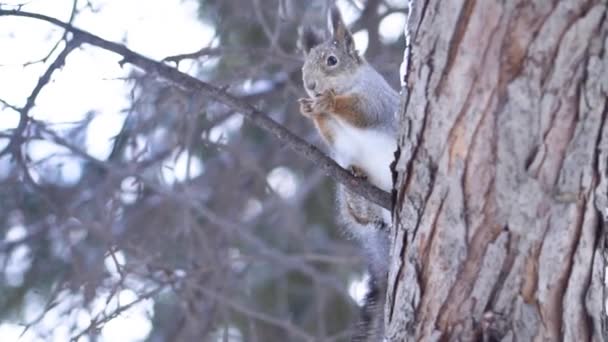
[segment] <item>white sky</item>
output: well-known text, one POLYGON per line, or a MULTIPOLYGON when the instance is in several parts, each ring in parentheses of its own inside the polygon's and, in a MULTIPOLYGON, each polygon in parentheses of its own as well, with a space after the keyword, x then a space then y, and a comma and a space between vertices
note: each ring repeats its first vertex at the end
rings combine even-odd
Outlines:
MULTIPOLYGON (((69 128, 70 124, 83 119, 88 111, 96 113, 87 132, 86 151, 95 157, 105 159, 109 154, 113 137, 119 132, 125 117, 122 111, 128 106, 127 94, 130 89, 121 79, 129 74, 129 66, 119 67, 119 56, 90 46, 85 47, 71 53, 64 68, 55 72, 51 83, 44 88, 30 114, 35 118, 53 124, 56 129, 69 128)), ((74 24, 106 39, 125 43, 131 49, 154 59, 195 51, 210 44, 215 29, 197 19, 198 4, 197 0, 90 0, 98 12, 92 13, 86 8, 77 16, 74 24)), ((0 16, 0 98, 19 107, 23 106, 39 78, 58 52, 45 64, 39 63, 23 67, 24 62, 37 60, 45 56, 62 34, 60 29, 34 19, 0 16)), ((61 310, 83 298, 65 293, 61 305, 50 311, 36 330, 29 331, 19 338, 24 328, 15 322, 0 322, 0 341, 67 341, 70 335, 69 327, 61 317, 61 310), (42 338, 36 334, 47 335, 42 338)), ((105 326, 101 333, 102 341, 143 341, 150 332, 153 302, 149 300, 137 305, 105 326)), ((80 160, 65 156, 54 156, 37 170, 33 170, 33 177, 54 177, 68 183, 78 181, 81 173, 80 160)), ((204 172, 202 161, 183 153, 167 159, 162 175, 169 184, 204 172)), ((23 10, 45 14, 67 22, 73 0, 0 0, 4 7, 27 2, 23 10)), ((294 173, 285 167, 278 167, 269 174, 267 179, 272 188, 282 197, 289 198, 295 193, 297 182, 294 173)), ((9 256, 9 271, 6 281, 17 286, 21 283, 23 271, 29 267, 29 249, 22 245, 9 256)), ((34 162, 66 150, 49 142, 28 143, 27 151, 34 162)), ((385 41, 395 40, 402 31, 404 16, 392 15, 382 22, 380 31, 385 41)), ((91 306, 91 311, 83 310, 70 313, 70 317, 84 330, 93 314, 106 304, 102 297, 91 306)), ((28 292, 24 320, 32 319, 41 311, 44 300, 38 295, 28 292)), ((17 127, 18 113, 0 105, 0 131, 17 127)), ((234 115, 211 134, 217 139, 241 126, 243 118, 234 115)), ((367 31, 355 32, 356 45, 363 54, 367 46, 367 31)), ((132 201, 133 183, 127 179, 123 182, 125 202, 132 201)), ((119 298, 123 304, 135 299, 135 293, 128 288, 119 293, 119 298)), ((21 225, 8 230, 6 239, 15 239, 26 231, 21 225)), ((349 289, 354 297, 362 297, 361 281, 357 279, 349 289)), ((347 23, 355 19, 355 13, 340 3, 347 23)), ((193 64, 182 62, 179 69, 194 74, 196 71, 193 64)), ((0 159, 0 177, 7 162, 0 159)), ((7 139, 0 139, 0 150, 7 143, 7 139)), ((107 263, 108 272, 112 272, 113 263, 107 263)), ((255 215, 254 204, 250 214, 255 215)))

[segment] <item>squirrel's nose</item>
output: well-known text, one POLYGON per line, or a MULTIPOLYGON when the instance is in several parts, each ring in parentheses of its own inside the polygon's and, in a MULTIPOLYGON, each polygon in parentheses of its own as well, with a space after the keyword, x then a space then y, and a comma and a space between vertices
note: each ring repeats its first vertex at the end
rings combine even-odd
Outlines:
POLYGON ((316 82, 314 81, 309 81, 305 83, 307 84, 306 85, 307 89, 312 91, 315 90, 316 84, 316 82))

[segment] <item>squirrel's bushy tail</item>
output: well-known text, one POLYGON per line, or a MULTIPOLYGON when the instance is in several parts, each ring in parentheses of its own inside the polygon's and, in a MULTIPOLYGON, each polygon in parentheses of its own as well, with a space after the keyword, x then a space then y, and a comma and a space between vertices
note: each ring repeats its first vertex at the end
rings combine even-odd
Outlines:
POLYGON ((379 282, 372 277, 370 277, 368 291, 365 297, 364 304, 361 309, 360 318, 355 327, 355 330, 351 342, 382 342, 384 333, 384 314, 385 288, 382 284, 383 282, 379 282))
POLYGON ((382 342, 384 333, 384 305, 387 285, 388 267, 389 262, 388 257, 389 241, 388 237, 389 223, 384 221, 383 209, 360 196, 352 193, 340 184, 337 189, 338 209, 342 223, 348 234, 355 238, 362 247, 362 251, 368 264, 369 275, 368 290, 363 302, 359 319, 355 326, 352 342, 382 342))

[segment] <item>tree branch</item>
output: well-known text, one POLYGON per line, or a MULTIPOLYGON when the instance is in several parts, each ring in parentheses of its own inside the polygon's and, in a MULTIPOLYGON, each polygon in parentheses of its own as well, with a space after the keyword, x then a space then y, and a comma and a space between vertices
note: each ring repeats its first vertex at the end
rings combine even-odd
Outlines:
POLYGON ((121 55, 123 59, 120 64, 128 63, 136 66, 147 72, 156 74, 168 80, 181 87, 191 91, 199 91, 204 94, 242 114, 251 122, 275 136, 279 141, 310 160, 320 167, 325 173, 336 181, 346 186, 355 193, 389 210, 392 206, 390 195, 367 182, 357 178, 341 167, 334 161, 325 155, 317 148, 295 135, 265 114, 249 104, 229 94, 225 91, 195 78, 167 65, 143 56, 129 49, 124 45, 108 41, 86 31, 74 27, 55 18, 40 14, 16 10, 6 10, 0 9, 0 16, 17 16, 38 19, 63 28, 73 34, 75 39, 121 55))
MULTIPOLYGON (((0 153, 0 157, 7 153, 12 152, 15 158, 20 159, 19 148, 25 139, 23 135, 27 127, 29 118, 29 112, 34 106, 37 98, 43 88, 50 82, 52 74, 63 66, 67 57, 80 43, 78 39, 75 38, 68 41, 66 39, 66 46, 49 66, 44 73, 39 79, 35 87, 29 95, 23 108, 17 108, 13 106, 8 106, 11 108, 19 112, 20 116, 18 125, 15 129, 8 145, 0 153)), ((4 105, 8 105, 6 102, 2 101, 4 105)), ((3 12, 0 8, 0 13, 3 12)))

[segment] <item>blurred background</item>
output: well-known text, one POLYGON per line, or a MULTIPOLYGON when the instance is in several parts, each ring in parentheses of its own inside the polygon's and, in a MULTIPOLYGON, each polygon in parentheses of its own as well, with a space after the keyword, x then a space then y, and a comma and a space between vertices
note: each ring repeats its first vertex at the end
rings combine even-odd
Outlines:
MULTIPOLYGON (((365 265, 354 242, 343 234, 334 217, 334 185, 316 166, 288 149, 267 133, 249 124, 241 115, 201 95, 183 90, 120 62, 117 55, 86 45, 69 52, 63 67, 55 71, 39 93, 34 91, 39 79, 64 50, 71 35, 54 26, 28 18, 0 17, 0 341, 347 341, 365 291, 365 265)), ((312 124, 298 113, 297 99, 303 96, 300 68, 304 60, 296 45, 298 28, 304 24, 325 30, 328 1, 270 0, 0 0, 0 7, 46 14, 128 47, 151 58, 161 60, 246 100, 307 141, 323 147, 312 124)), ((358 50, 397 88, 402 49, 406 2, 401 0, 336 1, 353 32, 358 50)))

